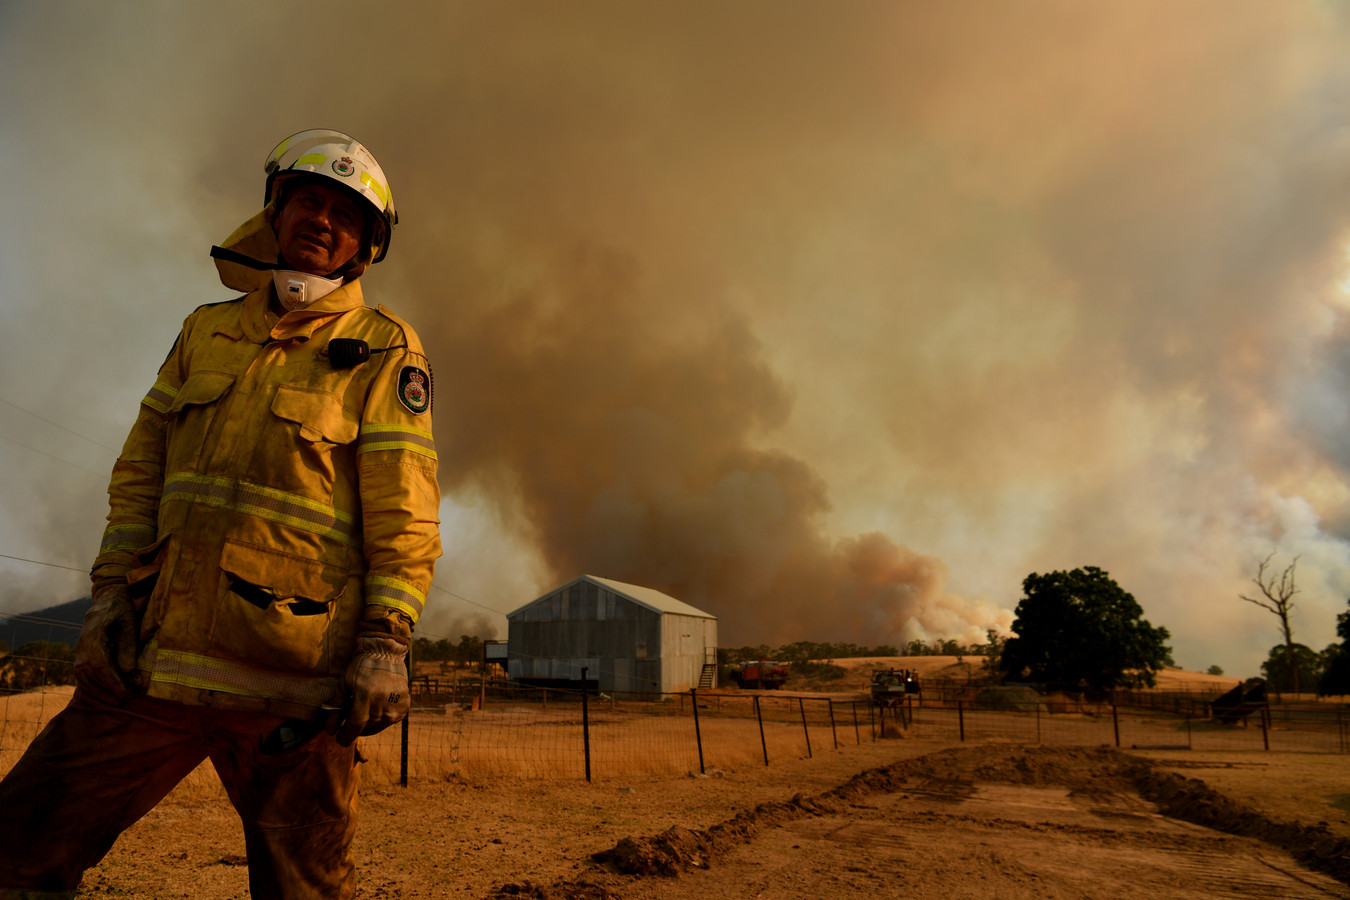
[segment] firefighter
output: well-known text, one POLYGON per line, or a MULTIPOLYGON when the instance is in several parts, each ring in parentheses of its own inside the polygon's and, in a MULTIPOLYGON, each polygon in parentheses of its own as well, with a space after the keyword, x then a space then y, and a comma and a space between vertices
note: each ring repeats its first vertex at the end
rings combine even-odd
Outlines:
POLYGON ((93 600, 76 647, 76 692, 0 785, 0 898, 73 897, 84 871, 104 857, 116 838, 204 760, 210 759, 243 823, 253 898, 352 897, 356 740, 400 721, 409 710, 407 652, 440 553, 431 371, 415 331, 388 310, 364 305, 361 274, 386 255, 397 215, 384 171, 365 147, 340 131, 311 130, 287 138, 267 157, 264 208, 212 251, 223 283, 245 296, 200 307, 189 316, 144 400, 110 478, 108 524, 92 570, 93 600))

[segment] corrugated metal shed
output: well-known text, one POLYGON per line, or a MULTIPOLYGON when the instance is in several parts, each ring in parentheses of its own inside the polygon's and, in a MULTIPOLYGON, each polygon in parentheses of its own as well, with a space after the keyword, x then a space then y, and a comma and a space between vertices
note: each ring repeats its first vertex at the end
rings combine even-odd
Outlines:
POLYGON ((508 614, 508 670, 513 681, 558 685, 579 683, 585 666, 588 679, 605 692, 648 695, 677 692, 698 686, 706 668, 715 673, 716 617, 656 590, 584 574, 508 614))

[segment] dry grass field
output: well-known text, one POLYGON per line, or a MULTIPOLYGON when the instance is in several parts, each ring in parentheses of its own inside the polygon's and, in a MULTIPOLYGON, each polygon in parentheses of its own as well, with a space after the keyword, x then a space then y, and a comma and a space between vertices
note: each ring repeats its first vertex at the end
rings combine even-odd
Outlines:
MULTIPOLYGON (((845 670, 845 675, 833 684, 832 690, 846 691, 865 690, 870 682, 871 672, 878 669, 894 668, 909 669, 915 672, 920 679, 943 679, 959 684, 980 678, 983 659, 978 657, 933 656, 912 657, 864 657, 832 660, 833 664, 845 670)), ((1158 673, 1156 688, 1162 691, 1195 691, 1221 689, 1226 691, 1237 685, 1242 679, 1228 676, 1218 676, 1174 668, 1167 668, 1158 673)))
MULTIPOLYGON (((700 725, 714 763, 702 774, 687 735, 688 716, 631 714, 599 703, 592 708, 595 781, 581 779, 575 705, 494 709, 419 718, 418 730, 445 732, 414 744, 409 788, 393 786, 397 762, 396 731, 363 740, 366 767, 357 846, 360 898, 747 898, 1056 898, 1350 897, 1350 786, 1344 754, 1209 750, 1119 750, 1104 746, 1035 746, 995 739, 961 743, 914 739, 902 731, 875 742, 843 726, 839 743, 815 721, 809 752, 791 715, 772 716, 766 724, 767 767, 757 733, 720 714, 711 698, 700 725)), ((208 769, 201 771, 123 836, 106 859, 87 874, 81 898, 241 898, 249 896, 240 828, 208 769)), ((0 720, 28 729, 63 705, 69 689, 0 699, 0 720)), ((13 747, 19 731, 6 731, 0 747, 13 747)), ((958 663, 927 657, 938 672, 958 663)))

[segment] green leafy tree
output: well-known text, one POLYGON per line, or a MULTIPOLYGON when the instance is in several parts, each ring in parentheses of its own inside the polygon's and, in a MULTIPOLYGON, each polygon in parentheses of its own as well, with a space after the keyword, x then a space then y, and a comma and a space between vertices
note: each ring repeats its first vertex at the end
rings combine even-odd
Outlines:
POLYGON ((1008 639, 990 628, 987 632, 987 643, 980 646, 981 654, 984 658, 982 665, 988 674, 993 674, 1000 671, 1002 655, 1008 639))
POLYGON ((1321 675, 1322 661, 1318 653, 1305 645, 1296 642, 1291 645, 1278 644, 1271 648, 1267 661, 1260 666, 1268 688, 1277 691, 1298 692, 1301 686, 1317 684, 1321 675), (1295 668, 1289 667, 1291 659, 1295 668))
POLYGON ((454 646, 448 640, 444 639, 433 641, 427 638, 416 638, 413 643, 413 654, 415 659, 425 662, 447 661, 453 658, 454 646))
POLYGON ((1224 673, 1223 667, 1216 665, 1212 665, 1207 669, 1207 674, 1214 676, 1222 676, 1224 673))
POLYGON ((734 648, 720 648, 717 652, 719 665, 729 665, 741 661, 771 658, 769 645, 764 644, 759 645, 750 645, 734 648))
POLYGON ((460 643, 454 649, 453 658, 458 662, 464 664, 473 664, 481 661, 483 656, 483 642, 479 637, 467 635, 461 635, 460 643))
POLYGON ((1323 695, 1339 695, 1350 694, 1350 611, 1337 615, 1337 634, 1340 639, 1339 644, 1330 645, 1324 653, 1324 666, 1318 688, 1319 693, 1323 695))
POLYGON ((1024 596, 1017 607, 1012 636, 1005 644, 999 662, 1007 679, 1104 690, 1155 684, 1156 675, 1170 656, 1168 629, 1152 626, 1143 616, 1143 608, 1104 571, 1094 566, 1066 572, 1058 571, 1043 575, 1032 573, 1023 582, 1024 596))
POLYGON ((774 658, 791 663, 802 663, 814 658, 814 643, 807 641, 798 641, 781 646, 774 651, 774 658))

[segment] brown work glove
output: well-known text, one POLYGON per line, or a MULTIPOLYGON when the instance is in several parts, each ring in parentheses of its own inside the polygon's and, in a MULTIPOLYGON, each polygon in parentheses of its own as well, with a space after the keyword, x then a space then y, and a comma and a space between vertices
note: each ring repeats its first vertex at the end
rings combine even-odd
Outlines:
POLYGON ((364 634, 357 637, 357 653, 346 670, 345 677, 349 707, 346 717, 332 732, 341 746, 350 746, 358 736, 375 734, 400 721, 406 716, 410 708, 409 679, 406 661, 409 647, 397 638, 382 634, 364 634))
POLYGON ((108 703, 119 704, 129 695, 128 678, 135 672, 137 661, 137 611, 131 600, 125 583, 111 582, 96 588, 93 593, 93 604, 84 617, 83 626, 75 648, 75 674, 78 687, 108 703))

